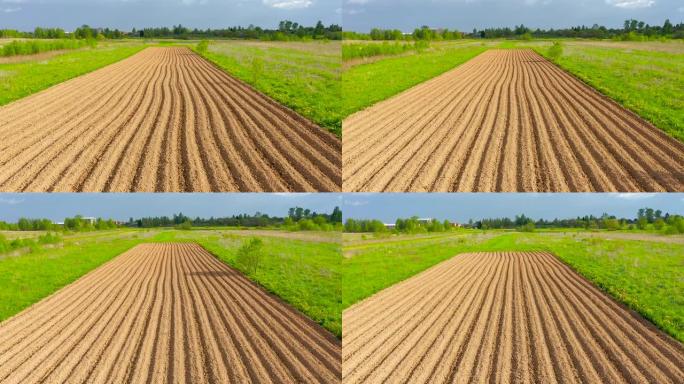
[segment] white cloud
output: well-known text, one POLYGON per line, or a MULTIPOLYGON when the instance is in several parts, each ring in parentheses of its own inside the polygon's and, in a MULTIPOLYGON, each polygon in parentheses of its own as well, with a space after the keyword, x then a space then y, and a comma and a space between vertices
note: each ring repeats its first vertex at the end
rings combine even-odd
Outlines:
POLYGON ((354 200, 345 200, 344 203, 346 205, 356 207, 368 205, 369 203, 368 201, 354 200))
POLYGON ((280 9, 298 9, 307 8, 313 4, 313 0, 262 0, 264 5, 280 9))
POLYGON ((6 198, 0 197, 0 203, 3 204, 12 205, 16 205, 24 202, 24 199, 18 198, 6 198))
POLYGON ((649 199, 654 197, 657 195, 654 193, 619 193, 615 196, 618 198, 626 200, 640 200, 649 199))
POLYGON ((650 7, 655 4, 655 0, 605 0, 606 4, 615 6, 615 7, 627 9, 631 9, 646 8, 650 7))

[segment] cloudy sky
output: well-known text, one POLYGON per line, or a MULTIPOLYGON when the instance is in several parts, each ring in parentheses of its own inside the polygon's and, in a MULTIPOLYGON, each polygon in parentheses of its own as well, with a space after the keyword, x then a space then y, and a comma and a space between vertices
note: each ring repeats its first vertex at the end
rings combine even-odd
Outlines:
POLYGON ((634 217, 639 208, 650 207, 674 214, 684 214, 684 194, 645 194, 535 194, 531 193, 509 194, 496 193, 492 194, 457 194, 345 194, 342 208, 345 218, 373 219, 377 218, 386 222, 393 222, 399 217, 409 217, 414 216, 454 220, 458 222, 466 222, 471 218, 475 220, 483 218, 500 217, 513 217, 522 213, 535 219, 542 218, 548 219, 577 217, 592 214, 600 217, 604 212, 621 217, 634 217))
POLYGON ((532 28, 566 27, 584 24, 590 26, 595 23, 611 27, 620 27, 625 19, 633 18, 645 21, 650 24, 662 24, 667 17, 675 24, 684 19, 684 1, 680 0, 342 0, 344 4, 343 9, 343 25, 346 30, 366 32, 375 27, 400 29, 404 31, 411 31, 416 27, 423 25, 470 31, 474 28, 513 26, 522 23, 532 28))
POLYGON ((314 194, 270 194, 248 193, 222 194, 147 194, 143 193, 127 194, 90 194, 86 193, 70 194, 49 193, 45 194, 18 194, 0 193, 0 221, 15 222, 19 217, 38 218, 47 218, 53 220, 60 220, 77 215, 100 217, 124 220, 133 217, 171 215, 180 212, 192 217, 221 217, 244 213, 252 214, 258 211, 273 216, 285 216, 290 207, 299 206, 319 212, 332 212, 335 206, 341 206, 341 194, 318 193, 314 194))
POLYGON ((0 29, 9 28, 24 30, 32 30, 37 26, 60 27, 70 31, 83 24, 127 30, 149 26, 171 26, 179 23, 192 28, 220 28, 239 25, 246 26, 250 24, 272 28, 277 26, 280 20, 288 19, 306 25, 314 25, 319 19, 326 24, 341 23, 341 0, 0 0, 0 29))

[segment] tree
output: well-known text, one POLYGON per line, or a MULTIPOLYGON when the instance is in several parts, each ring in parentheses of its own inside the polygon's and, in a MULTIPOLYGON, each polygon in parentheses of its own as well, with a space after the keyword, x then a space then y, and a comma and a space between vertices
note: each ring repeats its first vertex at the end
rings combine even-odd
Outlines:
POLYGON ((670 21, 669 19, 666 19, 663 25, 662 32, 666 35, 672 34, 673 30, 673 26, 670 21))
POLYGON ((343 220, 342 213, 342 212, 340 208, 336 206, 333 211, 330 218, 330 221, 334 223, 342 223, 342 218, 343 220))
POLYGON ((236 263, 241 266, 248 273, 256 274, 261 263, 262 255, 263 241, 258 238, 252 238, 241 245, 237 252, 236 259, 236 263))

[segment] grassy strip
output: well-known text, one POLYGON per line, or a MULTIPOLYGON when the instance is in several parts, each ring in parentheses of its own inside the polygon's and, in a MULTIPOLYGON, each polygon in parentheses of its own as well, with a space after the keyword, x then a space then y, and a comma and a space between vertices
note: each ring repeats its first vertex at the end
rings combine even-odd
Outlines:
POLYGON ((15 257, 11 256, 0 258, 0 321, 10 317, 78 279, 90 271, 96 268, 142 241, 141 239, 131 238, 115 241, 84 241, 80 239, 73 239, 65 240, 62 248, 55 248, 47 247, 35 249, 30 253, 15 257))
MULTIPOLYGON (((272 98, 339 136, 341 135, 341 118, 339 106, 341 102, 340 81, 340 70, 341 62, 339 54, 333 56, 300 49, 288 48, 286 43, 279 47, 255 44, 250 45, 227 42, 218 42, 210 45, 207 51, 194 49, 198 53, 232 75, 272 98)), ((327 44, 325 43, 308 43, 312 44, 327 44)))
POLYGON ((29 40, 21 41, 15 40, 7 44, 2 46, 1 55, 5 57, 21 55, 31 55, 49 51, 73 49, 82 48, 86 46, 90 46, 94 48, 98 43, 94 40, 57 39, 53 40, 29 40))
POLYGON ((603 48, 577 45, 566 45, 561 56, 554 59, 549 55, 549 49, 537 46, 534 49, 586 83, 639 115, 680 141, 684 141, 684 69, 684 54, 639 50, 635 42, 636 49, 603 48))
POLYGON ((480 46, 463 46, 456 48, 438 48, 413 55, 397 57, 352 67, 342 74, 342 93, 343 97, 341 106, 342 116, 346 117, 354 113, 450 70, 478 55, 487 48, 480 46))
POLYGON ((342 293, 340 272, 341 260, 340 244, 325 242, 314 242, 272 237, 259 237, 263 242, 263 258, 256 272, 247 270, 236 261, 237 252, 241 245, 249 241, 250 237, 218 232, 211 233, 191 231, 189 232, 166 232, 155 237, 153 241, 190 241, 198 243, 228 265, 239 270, 270 292, 276 295, 339 337, 341 337, 341 316, 342 308, 341 297, 342 293))
POLYGON ((43 61, 29 61, 17 63, 0 64, 0 106, 47 88, 54 85, 95 70, 126 58, 146 48, 142 45, 111 44, 97 48, 66 53, 43 61))
POLYGON ((350 43, 342 45, 342 57, 344 61, 361 58, 385 55, 398 55, 410 51, 421 52, 429 47, 430 45, 428 41, 405 42, 394 42, 392 43, 385 41, 381 43, 350 43))
POLYGON ((345 308, 387 287, 391 286, 459 253, 482 251, 527 251, 540 250, 552 252, 563 261, 610 295, 636 311, 675 338, 684 342, 684 287, 681 283, 684 279, 684 247, 680 244, 627 240, 612 240, 583 237, 581 232, 567 233, 522 233, 459 231, 455 236, 434 239, 433 241, 381 243, 360 247, 344 247, 345 257, 342 262, 343 306, 345 308))

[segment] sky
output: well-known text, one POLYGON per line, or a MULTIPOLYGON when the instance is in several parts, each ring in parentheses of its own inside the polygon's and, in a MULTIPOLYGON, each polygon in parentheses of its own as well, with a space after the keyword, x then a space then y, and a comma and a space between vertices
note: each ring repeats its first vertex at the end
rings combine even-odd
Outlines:
POLYGON ((146 193, 124 194, 90 193, 64 194, 57 193, 35 194, 20 194, 0 193, 0 221, 15 222, 21 217, 34 218, 45 218, 56 221, 79 214, 86 216, 109 218, 124 221, 130 217, 169 216, 179 212, 192 217, 222 217, 245 213, 252 214, 258 211, 273 216, 286 216, 289 208, 299 206, 321 213, 331 213, 335 206, 341 206, 341 195, 325 193, 305 194, 284 194, 242 193, 210 194, 197 193, 189 194, 150 194, 146 193))
POLYGON ((343 26, 346 31, 368 32, 371 28, 398 29, 407 32, 423 25, 454 29, 470 32, 474 28, 483 29, 487 27, 512 27, 521 23, 532 28, 554 28, 597 24, 609 27, 621 27, 625 19, 634 18, 648 23, 661 25, 667 17, 675 24, 684 20, 684 1, 680 0, 343 0, 343 26))
POLYGON ((311 27, 320 19, 325 24, 341 24, 341 0, 0 0, 0 29, 33 30, 36 26, 49 27, 60 27, 70 32, 80 25, 87 24, 94 27, 106 27, 129 31, 133 28, 171 26, 179 23, 190 28, 223 28, 233 26, 247 26, 251 24, 267 28, 276 28, 281 20, 291 20, 311 27))
POLYGON ((484 218, 505 217, 512 217, 521 214, 537 219, 572 218, 591 214, 598 216, 606 213, 620 217, 635 217, 638 209, 648 207, 670 213, 684 215, 684 193, 676 194, 672 193, 612 194, 595 193, 575 194, 496 193, 492 194, 481 193, 433 194, 416 193, 410 194, 344 194, 342 210, 345 218, 368 219, 378 219, 391 224, 398 218, 414 216, 436 218, 440 220, 446 219, 464 224, 470 219, 476 220, 484 218))

